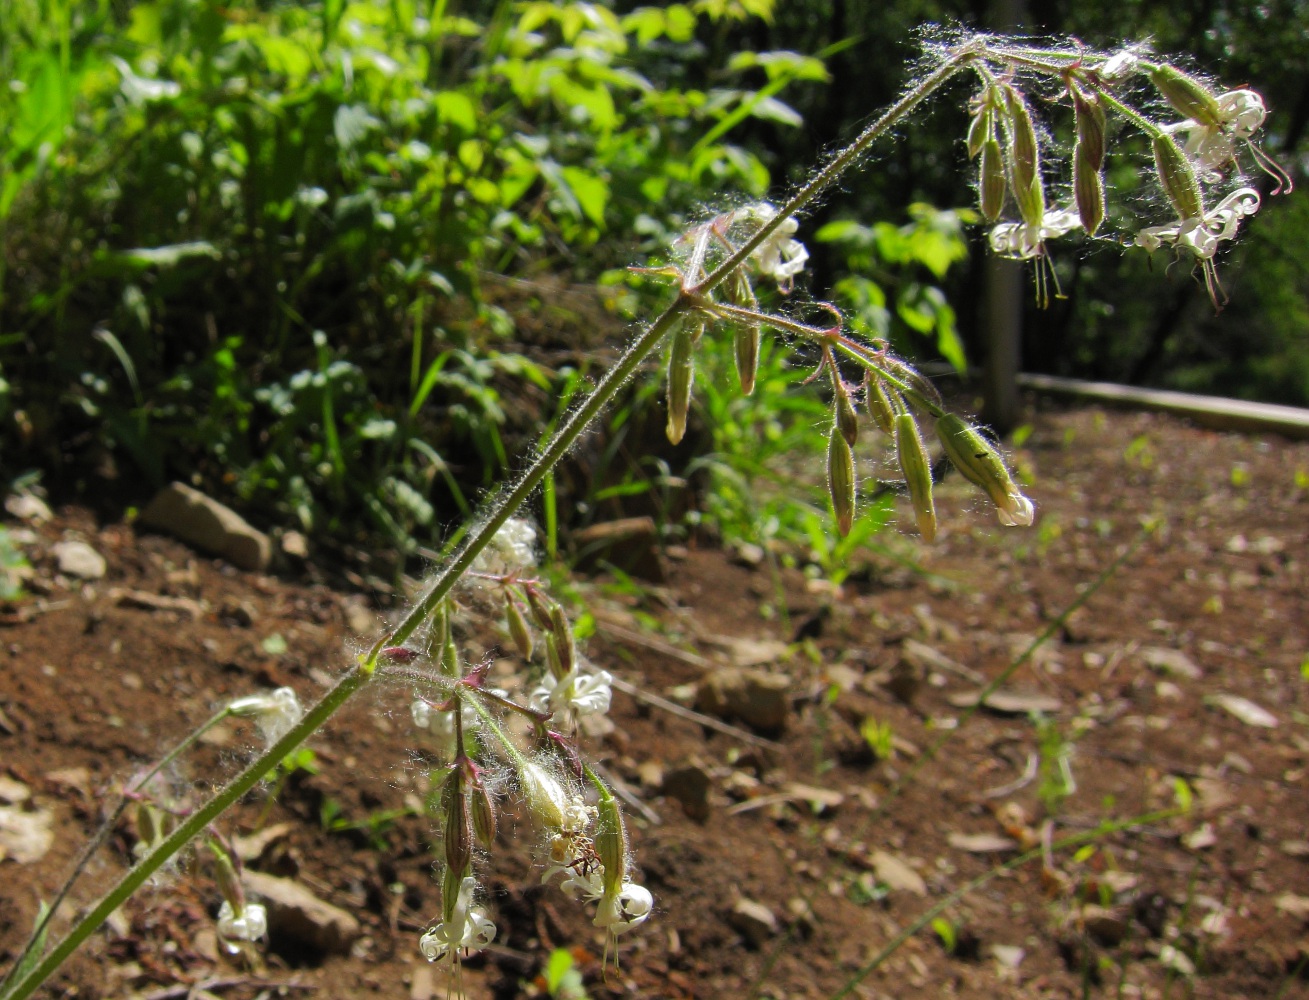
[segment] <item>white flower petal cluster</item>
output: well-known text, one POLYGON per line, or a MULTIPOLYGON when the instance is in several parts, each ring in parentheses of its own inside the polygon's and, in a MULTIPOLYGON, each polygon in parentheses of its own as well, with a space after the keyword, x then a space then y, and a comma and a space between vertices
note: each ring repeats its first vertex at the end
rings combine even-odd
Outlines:
POLYGON ((303 710, 294 690, 288 687, 281 687, 268 694, 253 695, 235 700, 228 707, 229 713, 238 717, 253 718, 262 738, 270 745, 280 739, 302 718, 303 710))
POLYGON ((1167 131, 1188 133, 1184 151, 1199 164, 1203 178, 1207 180, 1216 179, 1219 170, 1235 159, 1237 141, 1250 138, 1262 125, 1266 116, 1266 109, 1261 95, 1252 90, 1241 89, 1222 94, 1217 97, 1219 121, 1214 124, 1203 124, 1189 119, 1170 127, 1167 131))
MULTIPOLYGON (((775 280, 781 289, 789 289, 795 276, 803 270, 809 256, 807 249, 803 244, 793 238, 798 229, 798 221, 793 217, 788 217, 778 227, 750 256, 757 273, 775 280)), ((774 219, 778 212, 770 203, 758 203, 744 210, 744 216, 755 228, 774 219)))
POLYGON ((1242 219, 1256 213, 1260 206, 1260 197, 1257 191, 1248 187, 1235 190, 1201 218, 1188 219, 1167 225, 1143 228, 1136 236, 1135 244, 1152 252, 1167 243, 1181 250, 1185 250, 1201 260, 1208 260, 1214 257, 1222 241, 1234 239, 1242 219))
POLYGON ((472 905, 472 898, 477 884, 472 876, 463 878, 450 920, 439 923, 421 936, 418 949, 429 962, 439 962, 458 957, 461 952, 465 954, 482 949, 493 942, 496 935, 495 923, 488 917, 484 908, 472 905))
POLYGON ((648 918, 653 908, 653 896, 645 887, 635 883, 624 881, 618 891, 605 894, 601 899, 593 924, 608 931, 611 936, 615 937, 638 926, 648 918))
POLYGON ((1003 256, 1018 259, 1028 259, 1041 256, 1044 252, 1044 244, 1046 240, 1060 237, 1081 226, 1080 216, 1075 209, 1069 208, 1045 213, 1039 225, 1020 222, 1002 223, 993 227, 989 235, 989 242, 993 251, 1003 256))
POLYGON ((267 917, 265 907, 257 903, 247 903, 238 916, 230 902, 224 900, 219 911, 217 921, 217 933, 229 954, 235 954, 240 950, 235 941, 255 942, 262 938, 267 930, 267 917))
POLYGON ((529 704, 532 709, 575 720, 583 716, 608 713, 612 697, 612 675, 606 671, 583 671, 579 665, 559 679, 548 673, 532 692, 529 704))
POLYGON ((503 576, 536 566, 536 530, 529 521, 519 518, 512 518, 499 528, 491 541, 475 559, 471 567, 473 572, 496 576, 503 576))

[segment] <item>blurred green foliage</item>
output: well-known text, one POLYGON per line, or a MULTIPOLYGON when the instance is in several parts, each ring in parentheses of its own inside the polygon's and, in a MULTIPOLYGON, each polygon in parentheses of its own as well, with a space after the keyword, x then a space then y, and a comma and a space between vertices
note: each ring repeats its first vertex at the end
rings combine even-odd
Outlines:
POLYGON ((699 32, 725 40, 749 21, 770 16, 771 4, 700 3, 636 9, 624 15, 593 3, 484 3, 461 10, 443 0, 275 2, 12 0, 0 17, 0 122, 8 139, 1 150, 0 409, 5 474, 33 465, 86 490, 115 478, 137 492, 177 476, 326 537, 359 538, 359 519, 404 546, 434 534, 466 507, 465 493, 497 482, 509 464, 505 434, 532 434, 554 387, 555 372, 516 345, 514 319, 484 293, 485 277, 594 268, 611 258, 630 260, 635 240, 663 241, 683 213, 710 197, 760 195, 771 179, 760 159, 731 141, 731 133, 752 117, 796 125, 800 117, 778 96, 788 84, 825 78, 822 62, 784 51, 752 51, 738 38, 728 65, 706 67, 699 32))

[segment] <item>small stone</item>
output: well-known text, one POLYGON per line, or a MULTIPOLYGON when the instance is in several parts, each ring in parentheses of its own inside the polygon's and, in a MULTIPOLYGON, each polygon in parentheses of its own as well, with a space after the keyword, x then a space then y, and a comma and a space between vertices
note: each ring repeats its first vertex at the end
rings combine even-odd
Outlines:
POLYGON ((87 543, 74 540, 57 542, 51 550, 55 558, 59 572, 81 579, 90 580, 100 579, 105 575, 107 567, 106 560, 87 543))
POLYGON ((38 497, 28 493, 16 493, 7 497, 5 501, 5 509, 15 518, 24 521, 40 524, 53 519, 53 513, 48 505, 38 497))
POLYGON ((664 783, 664 770, 662 762, 657 760, 647 760, 640 763, 637 768, 637 776, 642 786, 647 789, 659 789, 664 783))
POLYGON ((343 602, 343 610, 347 627, 356 637, 369 637, 378 629, 378 619, 362 600, 356 599, 343 602))
POLYGON ((778 933, 778 921, 771 909, 761 903, 742 897, 734 905, 728 919, 732 927, 742 934, 750 946, 757 949, 762 947, 778 933))
POLYGON ((12 805, 19 805, 31 798, 31 791, 27 784, 0 773, 0 802, 12 805))
POLYGON ((724 668, 713 672, 701 682, 697 692, 696 706, 699 711, 722 718, 734 718, 760 731, 777 732, 783 729, 789 712, 791 680, 787 675, 750 669, 724 668))
POLYGON ((712 778, 704 767, 693 761, 666 772, 662 787, 663 794, 680 802, 688 817, 703 824, 710 816, 710 806, 709 797, 712 786, 712 778))
POLYGON ((21 807, 0 806, 0 859, 7 858, 21 864, 33 863, 44 857, 53 844, 53 813, 49 810, 22 811, 21 807))
POLYGON ((1099 944, 1105 947, 1115 947, 1125 939, 1128 929, 1128 923, 1125 915, 1114 909, 1094 904, 1087 904, 1082 907, 1081 916, 1083 925, 1088 935, 1099 944))
POLYGON ((308 545, 306 537, 298 531, 291 530, 286 532, 281 536, 280 545, 283 554, 292 559, 301 560, 306 560, 309 555, 308 545))
POLYGON ((786 904, 787 917, 794 929, 796 934, 802 939, 806 939, 812 936, 817 926, 817 919, 811 906, 808 901, 800 897, 792 897, 786 904))
POLYGON ((201 550, 226 559, 238 568, 261 571, 267 568, 271 557, 271 542, 267 535, 253 527, 234 511, 197 490, 179 482, 174 482, 157 493, 140 515, 139 521, 142 526, 170 534, 201 550))
POLYGON ((361 933, 360 923, 353 915, 320 899, 297 882, 247 870, 242 877, 245 888, 266 906, 270 936, 275 939, 280 937, 323 954, 347 955, 361 933))
POLYGON ((249 628, 253 626, 257 616, 256 610, 251 602, 229 597, 224 600, 219 612, 220 618, 231 622, 241 628, 249 628))

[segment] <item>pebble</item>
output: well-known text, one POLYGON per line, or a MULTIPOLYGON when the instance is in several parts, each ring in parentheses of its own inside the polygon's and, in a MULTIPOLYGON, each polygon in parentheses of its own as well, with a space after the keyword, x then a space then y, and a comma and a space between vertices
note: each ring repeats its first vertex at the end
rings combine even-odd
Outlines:
POLYGON ((103 577, 107 569, 106 561, 98 552, 85 542, 70 540, 57 543, 51 548, 60 573, 86 580, 95 580, 103 577))

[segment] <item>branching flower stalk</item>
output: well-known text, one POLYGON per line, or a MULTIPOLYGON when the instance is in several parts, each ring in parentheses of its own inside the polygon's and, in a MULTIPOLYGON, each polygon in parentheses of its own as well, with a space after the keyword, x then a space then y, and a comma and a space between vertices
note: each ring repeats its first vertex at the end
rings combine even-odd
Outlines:
MULTIPOLYGON (((1046 244, 1078 228, 1095 237, 1105 219, 1103 171, 1116 125, 1135 129, 1151 140, 1160 188, 1177 221, 1142 228, 1127 242, 1152 250, 1166 245, 1198 266, 1216 307, 1223 293, 1213 261, 1218 249, 1259 206, 1259 195, 1240 182, 1239 149, 1289 191, 1290 178, 1250 141, 1263 122, 1263 101, 1253 90, 1219 91, 1134 47, 1114 53, 1025 45, 975 35, 933 48, 934 67, 778 207, 763 203, 738 208, 691 229, 664 266, 642 269, 675 282, 674 300, 632 340, 620 358, 566 418, 517 479, 492 499, 452 556, 435 571, 420 598, 306 712, 284 691, 237 700, 222 713, 252 717, 268 745, 240 773, 158 835, 151 849, 43 956, 45 920, 0 987, 0 1000, 25 1000, 138 888, 193 842, 362 689, 382 678, 415 687, 414 722, 448 743, 447 765, 440 773, 442 915, 418 945, 429 960, 453 962, 494 938, 492 917, 477 901, 477 846, 489 847, 496 824, 495 772, 506 773, 546 838, 546 881, 561 879, 564 892, 596 905, 595 921, 609 943, 650 917, 654 899, 635 880, 624 823, 611 790, 585 765, 570 733, 581 716, 608 710, 611 677, 586 665, 562 611, 523 570, 533 562, 531 527, 513 518, 624 385, 671 338, 668 437, 680 441, 691 405, 696 340, 730 326, 742 391, 752 392, 763 329, 812 344, 832 391, 827 476, 838 530, 848 531, 857 513, 858 398, 880 430, 892 436, 919 532, 929 541, 936 531, 932 466, 919 421, 928 420, 944 456, 995 504, 1002 524, 1030 525, 1034 507, 1015 485, 1000 454, 978 429, 946 411, 931 383, 880 343, 849 334, 839 310, 821 303, 833 322, 816 324, 763 308, 754 282, 765 278, 788 295, 809 256, 796 236, 803 211, 927 99, 962 71, 973 71, 980 82, 967 138, 968 156, 979 159, 978 184, 982 213, 994 225, 988 241, 999 254, 1037 261, 1038 300, 1059 289, 1046 244), (507 636, 527 663, 544 655, 545 671, 525 706, 486 685, 487 662, 465 670, 450 625, 456 586, 493 590, 504 612, 507 636), (1062 101, 1074 116, 1073 192, 1063 208, 1048 182, 1045 162, 1059 156, 1035 112, 1062 101), (529 721, 533 745, 519 746, 500 723, 506 712, 529 721), (1013 204, 1018 218, 1004 221, 1006 204, 1013 204), (1165 122, 1162 111, 1184 117, 1165 122)), ((230 883, 225 889, 227 937, 248 943, 262 933, 260 910, 230 883)))

